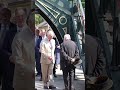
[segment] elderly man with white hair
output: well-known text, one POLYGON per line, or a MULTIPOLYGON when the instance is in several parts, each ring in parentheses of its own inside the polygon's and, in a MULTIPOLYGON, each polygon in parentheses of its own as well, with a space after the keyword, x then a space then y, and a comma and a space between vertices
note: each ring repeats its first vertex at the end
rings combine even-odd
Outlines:
POLYGON ((40 45, 41 59, 41 63, 42 73, 42 77, 44 85, 44 89, 54 89, 57 87, 54 86, 53 73, 53 68, 55 61, 54 50, 55 52, 55 40, 53 39, 54 35, 54 32, 50 30, 49 30, 46 35, 46 38, 42 40, 41 44, 40 45))
POLYGON ((71 40, 71 38, 69 34, 65 34, 64 36, 64 40, 62 44, 61 45, 61 52, 60 65, 63 72, 63 76, 65 88, 64 90, 74 90, 73 83, 72 84, 73 80, 73 75, 74 67, 74 63, 77 59, 79 61, 80 58, 78 48, 75 42, 71 40), (69 81, 68 79, 69 76, 69 81), (71 80, 71 84, 70 82, 71 80))
POLYGON ((64 41, 69 40, 71 40, 71 36, 69 34, 65 34, 64 37, 64 41))

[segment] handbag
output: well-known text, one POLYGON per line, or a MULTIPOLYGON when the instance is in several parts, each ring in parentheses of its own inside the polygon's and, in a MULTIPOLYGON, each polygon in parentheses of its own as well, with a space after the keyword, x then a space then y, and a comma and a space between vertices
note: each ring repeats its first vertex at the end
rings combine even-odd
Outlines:
POLYGON ((108 90, 112 87, 113 83, 111 79, 107 76, 101 76, 97 77, 91 76, 85 76, 86 80, 86 88, 90 90, 108 90))
MULTIPOLYGON (((113 83, 113 81, 107 76, 101 76, 103 75, 97 76, 89 75, 85 75, 85 78, 86 90, 108 90, 112 87, 113 83)), ((86 68, 87 70, 87 66, 86 64, 86 68)), ((88 64, 87 61, 86 63, 88 64)))
POLYGON ((76 58, 74 62, 73 61, 73 65, 75 65, 79 63, 80 62, 80 58, 76 58))

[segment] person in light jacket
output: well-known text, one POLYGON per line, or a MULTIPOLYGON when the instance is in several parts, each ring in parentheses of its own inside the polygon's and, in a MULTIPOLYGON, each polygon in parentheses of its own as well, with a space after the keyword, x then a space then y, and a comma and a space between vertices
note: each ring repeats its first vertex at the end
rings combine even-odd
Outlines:
POLYGON ((52 32, 51 30, 47 32, 47 37, 44 39, 42 41, 40 45, 41 58, 40 63, 41 61, 42 76, 43 81, 44 85, 44 89, 53 89, 57 88, 54 86, 53 75, 53 69, 55 61, 54 50, 55 52, 55 40, 53 38, 54 35, 53 30, 52 32))
POLYGON ((22 30, 22 31, 17 34, 16 35, 13 41, 12 46, 12 56, 11 56, 13 59, 13 63, 15 64, 14 79, 13 84, 14 90, 35 90, 35 40, 34 42, 35 38, 34 31, 35 31, 34 22, 34 13, 33 15, 31 11, 30 14, 28 15, 30 15, 27 19, 27 25, 29 25, 22 30))

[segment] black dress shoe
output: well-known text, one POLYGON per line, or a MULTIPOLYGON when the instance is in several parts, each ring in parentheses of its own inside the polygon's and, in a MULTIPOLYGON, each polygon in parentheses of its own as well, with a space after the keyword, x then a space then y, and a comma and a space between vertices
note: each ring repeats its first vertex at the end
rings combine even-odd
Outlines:
POLYGON ((44 89, 50 89, 46 86, 44 86, 44 89))
POLYGON ((40 81, 42 81, 42 78, 40 78, 40 81))
POLYGON ((76 78, 74 78, 74 80, 79 80, 76 78))
POLYGON ((36 74, 36 76, 40 76, 40 74, 36 74))
POLYGON ((57 77, 56 73, 54 76, 55 77, 57 77))
POLYGON ((52 85, 51 86, 50 84, 49 89, 56 89, 56 87, 52 85))

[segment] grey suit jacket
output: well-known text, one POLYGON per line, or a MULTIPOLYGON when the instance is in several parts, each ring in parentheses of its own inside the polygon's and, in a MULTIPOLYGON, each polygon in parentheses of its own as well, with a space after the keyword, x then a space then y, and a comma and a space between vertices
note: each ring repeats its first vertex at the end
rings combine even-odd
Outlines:
POLYGON ((80 59, 78 48, 76 44, 76 43, 71 40, 66 40, 68 41, 64 41, 61 45, 61 52, 60 65, 62 70, 70 65, 71 58, 80 59))

